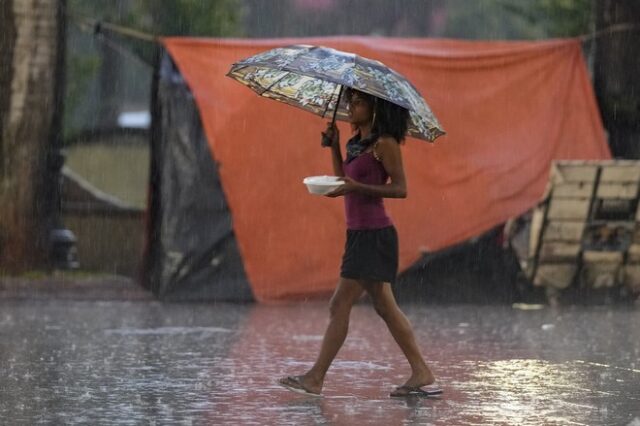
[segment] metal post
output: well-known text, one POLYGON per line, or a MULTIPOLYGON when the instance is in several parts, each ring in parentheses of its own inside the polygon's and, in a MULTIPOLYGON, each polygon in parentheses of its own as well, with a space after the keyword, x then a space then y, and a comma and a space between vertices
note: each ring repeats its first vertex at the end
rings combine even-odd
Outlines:
POLYGON ((80 266, 77 260, 76 237, 70 230, 64 228, 61 217, 62 205, 61 197, 62 189, 62 175, 61 170, 64 164, 63 137, 64 100, 66 83, 65 79, 66 45, 66 0, 58 0, 57 20, 58 26, 57 38, 58 42, 55 69, 54 107, 47 156, 47 173, 49 178, 45 182, 49 190, 45 192, 49 194, 47 200, 48 220, 49 266, 55 269, 76 269, 80 266))

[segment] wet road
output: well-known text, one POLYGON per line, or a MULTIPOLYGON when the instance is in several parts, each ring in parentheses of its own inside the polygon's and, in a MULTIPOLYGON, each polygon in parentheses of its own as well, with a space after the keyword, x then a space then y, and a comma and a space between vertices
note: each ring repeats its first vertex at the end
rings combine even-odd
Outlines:
POLYGON ((0 301, 0 424, 134 424, 341 425, 364 424, 397 425, 541 425, 640 425, 640 309, 603 307, 524 310, 503 306, 403 307, 415 328, 419 342, 446 393, 439 399, 390 399, 387 393, 409 373, 405 360, 375 312, 366 303, 354 307, 349 337, 327 377, 324 398, 308 398, 284 390, 274 383, 279 376, 303 372, 315 357, 327 319, 325 303, 261 306, 164 304, 149 302, 0 301))

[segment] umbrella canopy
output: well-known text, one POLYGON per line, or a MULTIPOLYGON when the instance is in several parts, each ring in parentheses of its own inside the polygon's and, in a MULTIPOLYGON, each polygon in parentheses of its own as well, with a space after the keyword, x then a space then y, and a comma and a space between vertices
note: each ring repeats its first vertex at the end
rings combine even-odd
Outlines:
POLYGON ((346 86, 384 99, 407 109, 410 115, 408 135, 432 142, 445 133, 434 115, 425 101, 416 89, 405 77, 378 61, 330 48, 320 46, 302 45, 292 45, 263 52, 233 64, 227 75, 252 89, 260 95, 298 107, 324 117, 331 111, 334 119, 348 120, 348 113, 345 102, 341 102, 342 88, 346 86))

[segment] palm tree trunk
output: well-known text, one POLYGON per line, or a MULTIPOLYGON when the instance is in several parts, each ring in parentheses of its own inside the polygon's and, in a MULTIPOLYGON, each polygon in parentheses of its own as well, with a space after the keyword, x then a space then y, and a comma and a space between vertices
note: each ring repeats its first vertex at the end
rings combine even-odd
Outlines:
POLYGON ((0 271, 18 272, 41 266, 48 260, 48 234, 52 224, 52 193, 55 183, 51 177, 49 164, 52 136, 59 139, 60 110, 57 102, 60 98, 59 78, 63 61, 57 57, 63 46, 63 0, 2 0, 0 7, 0 26, 2 33, 0 44, 0 271))

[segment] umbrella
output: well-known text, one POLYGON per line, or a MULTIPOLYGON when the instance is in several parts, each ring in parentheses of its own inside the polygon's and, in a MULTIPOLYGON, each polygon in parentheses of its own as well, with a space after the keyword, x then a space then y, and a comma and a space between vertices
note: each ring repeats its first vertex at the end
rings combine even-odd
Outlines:
POLYGON ((273 49, 257 54, 233 64, 227 75, 250 88, 262 96, 304 109, 323 117, 332 111, 332 121, 339 119, 348 121, 348 113, 345 102, 341 102, 343 87, 349 87, 379 97, 407 109, 410 114, 408 135, 431 142, 445 133, 427 104, 417 90, 405 77, 378 61, 330 48, 310 45, 293 45, 273 49))

